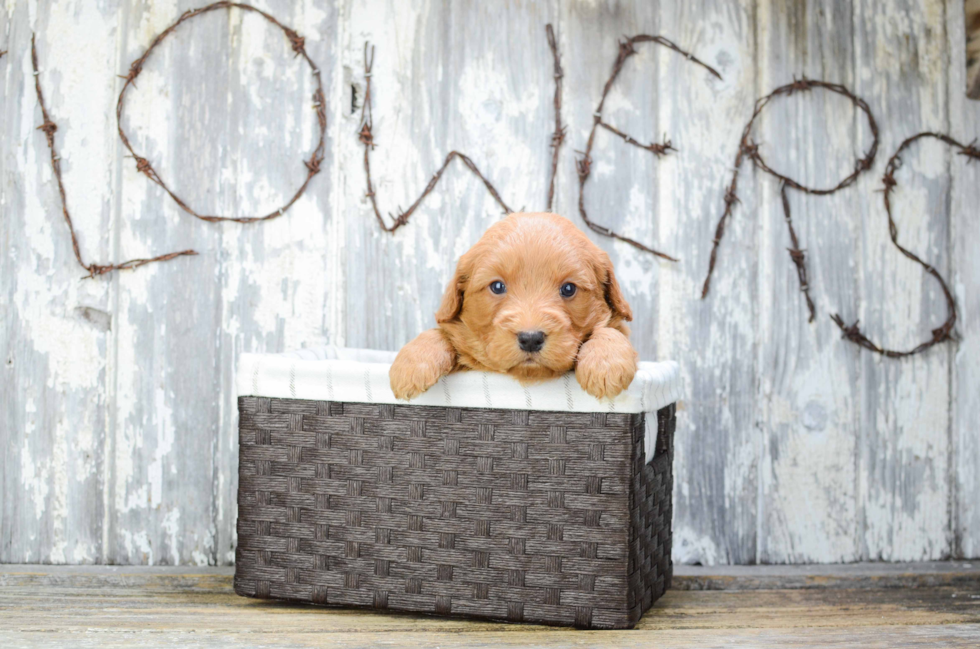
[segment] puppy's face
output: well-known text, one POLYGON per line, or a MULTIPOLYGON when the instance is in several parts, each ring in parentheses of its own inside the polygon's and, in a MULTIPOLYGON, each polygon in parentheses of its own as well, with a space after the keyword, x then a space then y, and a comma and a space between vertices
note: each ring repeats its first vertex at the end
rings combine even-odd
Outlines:
POLYGON ((628 333, 624 321, 631 320, 632 314, 621 292, 608 257, 568 220, 553 214, 513 214, 491 227, 474 247, 462 256, 436 315, 437 321, 457 351, 459 364, 467 367, 508 373, 523 381, 551 378, 572 369, 580 347, 597 327, 609 326, 628 333))

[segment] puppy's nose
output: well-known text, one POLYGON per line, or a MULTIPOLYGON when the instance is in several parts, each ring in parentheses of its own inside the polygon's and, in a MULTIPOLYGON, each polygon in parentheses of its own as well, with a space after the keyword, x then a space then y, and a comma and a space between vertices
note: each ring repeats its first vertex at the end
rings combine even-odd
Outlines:
POLYGON ((518 342, 521 349, 526 352, 538 352, 544 346, 545 334, 541 331, 523 331, 518 333, 518 342))

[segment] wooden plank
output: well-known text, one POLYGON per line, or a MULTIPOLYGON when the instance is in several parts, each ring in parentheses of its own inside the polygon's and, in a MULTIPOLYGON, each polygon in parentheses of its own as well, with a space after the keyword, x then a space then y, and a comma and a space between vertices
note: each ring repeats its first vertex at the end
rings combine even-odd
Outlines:
MULTIPOLYGON (((672 590, 748 590, 827 589, 876 589, 955 587, 969 589, 980 587, 980 562, 941 561, 914 563, 859 563, 843 564, 675 566, 672 590)), ((231 591, 234 567, 146 566, 81 566, 19 565, 0 565, 0 586, 22 588, 66 588, 99 591, 118 589, 140 589, 152 591, 209 592, 231 591)))
POLYGON ((680 590, 722 590, 820 588, 830 589, 847 588, 917 588, 947 586, 974 589, 980 584, 980 564, 973 562, 957 562, 827 564, 728 566, 675 566, 672 588, 680 590))
POLYGON ((646 614, 637 627, 642 630, 652 629, 711 628, 736 625, 734 620, 742 617, 744 627, 783 628, 814 627, 845 627, 903 624, 951 624, 980 622, 979 604, 969 596, 977 593, 955 588, 930 589, 836 589, 728 591, 671 591, 646 614))
MULTIPOLYGON (((950 158, 951 196, 949 205, 951 249, 953 275, 947 277, 954 292, 958 308, 957 330, 960 340, 953 354, 951 411, 952 427, 951 459, 949 469, 952 517, 952 555, 957 556, 980 557, 980 437, 977 433, 977 422, 980 411, 980 367, 976 361, 980 356, 980 293, 974 288, 980 275, 980 259, 976 253, 980 246, 980 221, 977 217, 977 207, 980 203, 980 168, 975 164, 969 164, 959 155, 950 158)), ((965 143, 980 135, 980 104, 966 99, 960 91, 965 63, 960 45, 965 30, 964 15, 952 6, 946 16, 950 52, 949 105, 949 129, 952 136, 965 143)), ((980 35, 973 40, 980 46, 980 35)), ((979 12, 980 4, 974 3, 979 12)))
MULTIPOLYGON (((756 69, 757 47, 756 3, 700 1, 660 4, 659 31, 721 71, 721 82, 672 52, 659 51, 656 133, 666 132, 679 150, 658 162, 655 215, 646 217, 658 226, 663 247, 681 257, 679 264, 660 264, 649 273, 658 280, 654 307, 635 316, 638 322, 656 321, 656 358, 679 358, 689 395, 678 407, 675 466, 673 555, 676 561, 708 564, 758 562, 757 534, 759 446, 757 400, 748 387, 757 385, 758 324, 758 225, 753 210, 757 183, 750 172, 741 178, 739 193, 743 202, 728 227, 711 295, 699 300, 715 225, 724 205, 723 201, 742 129, 759 91, 756 69)), ((621 253, 639 259, 633 252, 621 253)))
MULTIPOLYGON (((705 647, 799 648, 804 649, 816 646, 844 646, 860 648, 901 649, 921 647, 975 648, 978 637, 974 625, 923 625, 912 627, 864 627, 843 629, 741 630, 706 631, 702 630, 661 631, 642 634, 627 631, 599 632, 600 636, 585 636, 594 647, 648 647, 652 641, 659 646, 700 648, 705 647)), ((403 642, 403 638, 392 638, 392 634, 366 634, 338 633, 324 640, 319 631, 301 633, 290 629, 269 633, 257 633, 244 638, 238 634, 199 634, 194 637, 195 647, 223 647, 233 642, 248 643, 244 646, 273 646, 289 648, 322 647, 327 640, 337 647, 368 646, 403 642)), ((427 633, 418 638, 410 637, 414 647, 437 649, 446 646, 463 647, 566 647, 583 639, 582 632, 566 631, 541 638, 522 634, 484 633, 461 637, 455 632, 427 633)), ((164 630, 152 630, 134 635, 106 636, 100 635, 74 635, 71 642, 94 642, 100 647, 121 647, 138 646, 142 643, 178 644, 187 641, 186 633, 164 630)), ((50 640, 50 633, 29 631, 24 633, 0 633, 0 639, 28 646, 45 646, 50 640)))
MULTIPOLYGON (((375 149, 372 156, 372 171, 380 210, 386 219, 411 205, 453 148, 469 155, 513 209, 543 210, 550 159, 552 64, 544 29, 555 17, 551 3, 523 2, 500 6, 484 3, 398 3, 381 9, 377 4, 345 3, 346 30, 342 61, 361 102, 364 91, 363 57, 365 40, 374 44, 373 103, 375 149)), ((344 254, 347 288, 343 340, 348 346, 395 350, 435 323, 433 315, 455 267, 455 262, 503 213, 480 182, 456 161, 408 224, 393 235, 381 231, 367 199, 362 146, 358 139, 360 103, 357 111, 343 115, 338 142, 338 181, 344 200, 338 208, 346 221, 344 254)))
MULTIPOLYGON (((861 220, 848 208, 857 193, 870 191, 870 178, 830 196, 810 196, 792 189, 786 190, 794 226, 806 255, 809 290, 817 311, 812 324, 797 272, 787 251, 793 247, 786 223, 778 179, 756 170, 761 186, 756 202, 739 204, 739 210, 758 211, 761 242, 759 268, 759 379, 757 392, 762 450, 760 473, 759 561, 765 563, 850 562, 860 558, 855 465, 860 411, 858 362, 829 316, 837 303, 853 303, 859 286, 852 269, 861 257, 855 234, 861 220)), ((811 188, 831 188, 847 177, 874 140, 865 118, 848 99, 821 88, 773 100, 761 116, 753 136, 769 166, 811 188)), ((855 73, 851 49, 853 37, 850 9, 845 2, 831 5, 772 2, 760 4, 760 96, 803 76, 853 87, 855 73)))
MULTIPOLYGON (((241 352, 277 352, 332 343, 341 333, 333 314, 344 293, 344 277, 338 261, 344 243, 342 219, 335 217, 332 171, 337 140, 351 137, 341 123, 344 89, 337 55, 339 26, 336 3, 278 0, 267 5, 270 13, 305 37, 305 49, 317 65, 330 108, 323 171, 314 177, 303 197, 281 218, 264 224, 221 227, 216 276, 220 289, 220 309, 211 328, 218 343, 217 373, 209 419, 214 424, 212 489, 214 549, 207 560, 224 565, 233 563, 236 534, 238 447, 235 365, 241 352)), ((307 174, 303 161, 309 158, 318 136, 312 97, 315 87, 312 71, 296 56, 281 31, 248 14, 232 23, 229 118, 231 132, 225 140, 230 148, 227 166, 213 168, 234 186, 222 209, 240 213, 270 210, 288 200, 307 174)))
MULTIPOLYGON (((441 647, 566 647, 587 637, 592 647, 649 647, 651 642, 659 646, 700 648, 705 647, 735 647, 805 649, 817 646, 844 646, 860 648, 899 649, 926 647, 973 648, 978 640, 977 629, 972 625, 922 625, 911 627, 853 627, 845 629, 749 629, 658 631, 641 634, 627 631, 597 632, 598 636, 584 636, 582 632, 567 631, 540 637, 522 634, 484 633, 462 636, 455 632, 424 633, 410 639, 415 647, 437 649, 441 647)), ((319 629, 305 633, 285 629, 270 633, 256 633, 246 637, 232 633, 196 634, 193 641, 197 647, 223 647, 235 642, 248 646, 274 646, 287 648, 322 647, 328 640, 335 647, 379 646, 385 643, 400 643, 405 640, 388 633, 336 633, 325 639, 319 629)), ((78 646, 118 647, 146 646, 144 643, 177 644, 188 642, 187 633, 163 629, 111 636, 89 632, 73 635, 70 640, 78 646)), ((52 635, 46 631, 29 631, 21 633, 0 632, 0 641, 14 642, 18 646, 48 646, 52 635)))
MULTIPOLYGON (((200 277, 217 277, 219 233, 214 225, 203 223, 183 212, 162 189, 138 173, 120 145, 114 182, 116 195, 113 257, 132 258, 194 247, 201 255, 148 266, 133 273, 115 274, 106 280, 115 287, 113 340, 109 356, 114 380, 110 398, 110 460, 107 472, 105 561, 112 563, 208 563, 213 555, 213 448, 218 421, 211 415, 219 386, 214 332, 222 301, 219 284, 200 277)), ((136 151, 149 158, 157 172, 198 212, 223 214, 233 207, 233 186, 220 178, 232 162, 230 141, 236 140, 229 112, 229 95, 234 93, 228 64, 234 28, 227 11, 218 11, 201 16, 179 27, 147 61, 134 90, 129 91, 123 122, 136 151)), ((126 6, 119 19, 121 70, 143 52, 153 38, 197 2, 182 2, 175 5, 146 7, 126 6)))
MULTIPOLYGON (((980 592, 974 571, 972 585, 908 588, 816 588, 788 590, 669 591, 632 631, 588 632, 557 628, 291 605, 237 597, 232 593, 228 569, 52 568, 33 566, 5 566, 0 572, 0 604, 4 611, 0 640, 11 646, 72 642, 73 646, 128 646, 174 640, 204 646, 235 643, 249 646, 273 641, 278 646, 375 646, 392 643, 420 646, 560 646, 587 641, 593 646, 641 647, 659 643, 665 646, 810 646, 833 643, 859 647, 970 646, 980 638, 980 592)), ((850 570, 872 572, 879 568, 867 566, 850 570)))
POLYGON ((114 69, 116 53, 113 48, 116 2, 66 8, 63 4, 13 5, 0 15, 1 49, 9 50, 0 62, 0 110, 3 114, 0 197, 3 214, 0 223, 0 345, 0 449, 0 561, 92 563, 102 557, 102 501, 107 393, 107 348, 111 340, 111 290, 104 282, 78 280, 85 272, 75 263, 44 136, 36 128, 41 122, 31 63, 31 34, 36 30, 42 82, 51 117, 62 128, 55 134, 81 247, 87 261, 108 256, 111 193, 94 190, 108 183, 116 158, 111 116, 116 82, 105 71, 114 69), (86 51, 85 60, 66 65, 78 51, 86 51), (80 21, 90 26, 85 30, 76 29, 80 21))
MULTIPOLYGON (((853 348, 849 352, 860 357, 861 404, 858 486, 863 539, 861 558, 887 560, 925 560, 947 556, 951 550, 948 482, 950 419, 950 346, 946 345, 898 362, 853 348)), ((949 53, 944 31, 944 3, 940 0, 916 0, 897 3, 892 11, 883 12, 878 2, 863 0, 855 5, 854 53, 873 73, 858 74, 855 93, 864 98, 882 125, 879 159, 873 172, 876 176, 903 139, 922 130, 947 131, 949 120, 945 73, 949 53)), ((863 217, 861 262, 857 268, 861 285, 857 303, 840 304, 840 311, 848 324, 859 318, 864 333, 890 348, 908 349, 925 340, 946 316, 945 300, 936 282, 898 251, 890 242, 881 194, 865 189, 854 194, 854 204, 863 217)), ((950 278, 948 211, 949 153, 940 146, 926 142, 905 154, 893 200, 900 239, 950 278)))

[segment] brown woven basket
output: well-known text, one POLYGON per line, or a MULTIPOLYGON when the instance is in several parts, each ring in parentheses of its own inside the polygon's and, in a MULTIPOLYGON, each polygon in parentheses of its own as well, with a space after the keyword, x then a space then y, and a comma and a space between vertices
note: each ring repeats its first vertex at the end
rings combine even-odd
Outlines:
POLYGON ((350 403, 240 396, 240 452, 235 590, 239 595, 327 605, 600 628, 630 628, 671 584, 671 510, 674 404, 659 410, 656 456, 644 463, 645 414, 573 413, 350 403))

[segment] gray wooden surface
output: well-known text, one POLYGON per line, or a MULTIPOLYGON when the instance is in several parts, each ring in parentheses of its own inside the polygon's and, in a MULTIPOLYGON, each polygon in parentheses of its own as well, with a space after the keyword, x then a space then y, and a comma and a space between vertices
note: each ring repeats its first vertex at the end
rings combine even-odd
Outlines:
MULTIPOLYGON (((606 119, 643 142, 669 136, 679 151, 659 160, 600 131, 586 200, 594 219, 682 258, 679 264, 660 262, 623 244, 594 237, 611 254, 636 315, 633 339, 643 358, 680 360, 690 396, 678 408, 674 559, 705 564, 933 559, 980 556, 980 440, 975 427, 980 405, 980 169, 930 142, 906 155, 895 209, 901 240, 945 272, 960 304, 959 342, 904 361, 882 360, 843 342, 828 315, 837 311, 889 347, 909 347, 925 338, 946 314, 938 287, 891 246, 879 192, 884 162, 903 138, 923 129, 946 131, 965 142, 980 134, 980 104, 966 100, 964 4, 958 0, 914 0, 795 3, 761 0, 620 3, 561 0, 510 3, 277 0, 257 2, 304 35, 330 101, 326 169, 287 217, 263 225, 205 224, 185 215, 125 157, 114 128, 120 74, 158 32, 196 2, 13 3, 0 16, 0 129, 0 562, 226 564, 233 560, 237 455, 234 368, 237 354, 331 343, 395 350, 429 325, 453 263, 501 214, 477 180, 456 167, 395 237, 380 232, 368 207, 352 94, 363 99, 363 41, 376 44, 374 178, 383 213, 409 205, 451 148, 468 153, 515 208, 545 208, 553 83, 544 25, 554 23, 563 53, 567 139, 560 163, 555 210, 578 221, 574 151, 582 146, 622 34, 662 33, 720 70, 721 82, 671 52, 642 44, 607 101, 606 119), (755 98, 801 74, 846 84, 867 101, 882 127, 876 166, 851 188, 825 198, 789 193, 796 225, 807 254, 818 318, 808 325, 774 179, 746 167, 710 296, 697 300, 738 139, 755 98), (56 122, 68 196, 86 258, 105 262, 193 246, 201 256, 81 282, 47 158, 29 60, 31 30, 37 31, 42 81, 56 122)), ((148 61, 125 115, 135 144, 194 206, 213 213, 252 214, 277 204, 302 180, 314 133, 311 78, 279 32, 237 10, 215 12, 184 26, 148 61)), ((771 105, 756 134, 773 166, 808 184, 833 185, 848 172, 871 138, 863 119, 841 98, 818 92, 771 105)))
POLYGON ((73 566, 0 565, 0 642, 5 647, 138 647, 171 645, 213 647, 476 647, 565 648, 573 646, 607 647, 782 648, 845 647, 904 649, 912 647, 976 647, 980 637, 980 596, 977 569, 957 563, 853 564, 842 566, 769 566, 679 567, 672 588, 647 611, 634 629, 593 632, 562 628, 288 604, 235 596, 232 587, 232 569, 219 567, 73 566))

